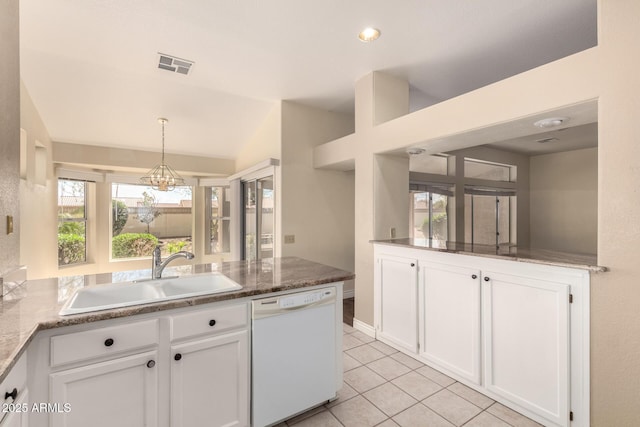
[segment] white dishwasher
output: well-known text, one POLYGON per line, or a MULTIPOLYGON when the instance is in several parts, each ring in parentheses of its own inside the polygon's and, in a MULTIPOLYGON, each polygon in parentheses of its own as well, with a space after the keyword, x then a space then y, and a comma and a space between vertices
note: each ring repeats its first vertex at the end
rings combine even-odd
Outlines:
POLYGON ((337 364, 336 287, 329 287, 317 290, 284 295, 252 301, 252 427, 262 427, 270 425, 334 398, 339 387, 336 380, 337 364))

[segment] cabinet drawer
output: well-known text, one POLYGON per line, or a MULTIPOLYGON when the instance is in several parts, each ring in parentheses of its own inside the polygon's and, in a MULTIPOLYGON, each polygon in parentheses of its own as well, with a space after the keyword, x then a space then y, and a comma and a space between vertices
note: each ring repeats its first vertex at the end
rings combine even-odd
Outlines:
POLYGON ((171 339, 174 340, 207 333, 217 333, 241 327, 245 327, 248 323, 248 318, 247 303, 231 306, 206 309, 181 315, 177 315, 172 318, 172 326, 171 339))
POLYGON ((158 344, 158 319, 132 323, 55 336, 51 337, 51 367, 104 356, 128 352, 158 344))

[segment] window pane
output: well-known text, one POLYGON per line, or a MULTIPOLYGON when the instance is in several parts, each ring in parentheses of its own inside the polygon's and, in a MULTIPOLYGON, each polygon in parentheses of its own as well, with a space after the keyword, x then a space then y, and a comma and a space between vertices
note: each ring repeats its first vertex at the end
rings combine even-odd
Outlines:
POLYGON ((274 201, 273 180, 272 176, 258 180, 258 186, 261 196, 259 200, 260 208, 260 217, 258 218, 260 231, 260 245, 259 254, 261 259, 273 257, 274 251, 273 241, 274 223, 274 201))
POLYGON ((211 210, 209 213, 209 222, 210 226, 209 233, 210 238, 209 253, 230 253, 230 191, 229 187, 210 187, 211 199, 211 210))
POLYGON ((448 157, 441 155, 413 155, 409 157, 409 167, 410 171, 443 175, 447 175, 448 171, 448 157))
POLYGON ((435 193, 423 192, 412 192, 412 224, 411 237, 416 238, 429 238, 437 240, 447 240, 448 238, 447 196, 435 193), (431 216, 430 218, 429 203, 431 203, 431 216))
POLYGON ((432 238, 438 240, 448 240, 448 228, 447 205, 447 196, 434 193, 432 193, 432 238))
POLYGON ((58 219, 75 218, 85 218, 85 182, 81 181, 59 179, 58 182, 58 219))
POLYGON ((510 170, 512 166, 503 165, 479 161, 471 159, 465 159, 464 164, 464 178, 473 178, 490 180, 495 181, 510 181, 510 170))
POLYGON ((86 187, 86 183, 82 181, 77 181, 60 179, 58 182, 58 266, 86 262, 86 200, 85 195, 86 187))
POLYGON ((479 244, 496 245, 496 196, 481 196, 473 195, 473 244, 479 244))
POLYGON ((183 186, 169 192, 157 191, 148 186, 116 183, 112 183, 112 259, 133 258, 151 256, 155 246, 160 245, 163 258, 178 251, 187 251, 192 252, 192 241, 191 237, 192 223, 192 194, 191 187, 183 186))
POLYGON ((411 237, 416 238, 429 238, 428 223, 428 192, 416 192, 412 194, 413 207, 412 205, 413 224, 411 237))
POLYGON ((511 239, 510 238, 510 197, 506 196, 499 196, 498 199, 498 233, 499 231, 498 241, 500 244, 505 243, 510 243, 511 239))

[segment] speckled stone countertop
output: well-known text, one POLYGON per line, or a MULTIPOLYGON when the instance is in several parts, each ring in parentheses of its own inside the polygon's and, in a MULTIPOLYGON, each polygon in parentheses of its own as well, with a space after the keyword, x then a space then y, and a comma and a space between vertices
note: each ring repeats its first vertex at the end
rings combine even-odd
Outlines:
POLYGON ((242 286, 241 290, 121 308, 67 316, 61 316, 57 313, 78 288, 118 282, 123 282, 150 277, 151 270, 142 270, 83 276, 74 276, 28 281, 0 299, 0 381, 2 381, 37 332, 41 330, 159 311, 204 304, 225 300, 242 298, 353 279, 355 275, 349 272, 295 257, 264 259, 266 260, 227 262, 220 264, 206 264, 165 268, 164 276, 196 274, 219 271, 242 286))
POLYGON ((387 240, 372 240, 370 243, 390 245, 452 253, 457 253, 485 257, 511 260, 515 261, 573 268, 584 269, 594 273, 607 271, 606 267, 598 266, 596 255, 576 254, 547 250, 522 248, 511 245, 494 246, 490 245, 474 245, 463 243, 424 239, 400 238, 387 240))

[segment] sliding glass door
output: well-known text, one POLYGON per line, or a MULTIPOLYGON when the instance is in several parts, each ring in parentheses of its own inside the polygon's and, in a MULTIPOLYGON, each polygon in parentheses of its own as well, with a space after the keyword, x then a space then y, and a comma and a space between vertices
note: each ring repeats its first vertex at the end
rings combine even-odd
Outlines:
POLYGON ((273 176, 268 176, 259 179, 244 181, 242 183, 243 201, 243 234, 244 238, 243 259, 251 260, 255 259, 270 258, 274 256, 274 216, 275 200, 273 180, 273 176))

